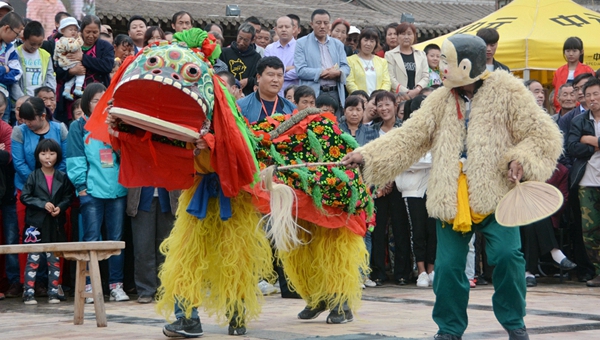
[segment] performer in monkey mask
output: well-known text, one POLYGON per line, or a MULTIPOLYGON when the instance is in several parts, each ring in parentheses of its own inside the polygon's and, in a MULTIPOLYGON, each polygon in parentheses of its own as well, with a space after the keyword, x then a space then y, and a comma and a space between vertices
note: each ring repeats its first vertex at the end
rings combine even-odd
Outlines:
POLYGON ((518 79, 504 71, 486 71, 486 45, 480 37, 459 34, 448 38, 442 46, 441 74, 445 85, 428 96, 419 110, 399 128, 347 155, 342 162, 349 166, 362 166, 365 181, 370 185, 380 185, 388 182, 407 169, 429 150, 432 156, 432 166, 428 187, 427 209, 430 216, 437 219, 437 238, 436 275, 433 286, 436 298, 432 316, 439 328, 436 339, 460 340, 467 327, 467 308, 469 296, 469 283, 464 273, 468 244, 473 232, 479 231, 484 235, 489 263, 494 266, 493 283, 496 291, 493 297, 493 308, 498 321, 508 331, 510 340, 522 340, 529 339, 524 323, 526 286, 524 273, 525 263, 522 253, 518 228, 504 228, 497 223, 494 213, 497 204, 515 183, 522 180, 546 181, 553 173, 557 159, 562 151, 562 136, 550 117, 538 107, 533 97, 518 79))

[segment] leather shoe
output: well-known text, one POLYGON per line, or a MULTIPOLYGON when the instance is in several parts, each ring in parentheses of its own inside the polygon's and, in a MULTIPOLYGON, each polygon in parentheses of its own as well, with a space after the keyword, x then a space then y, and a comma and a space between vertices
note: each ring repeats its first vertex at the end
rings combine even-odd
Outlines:
POLYGON ((6 292, 6 297, 11 298, 21 297, 22 295, 22 284, 15 282, 16 283, 12 283, 9 288, 6 292))
POLYGON ((589 287, 600 287, 600 276, 598 276, 592 280, 587 281, 586 284, 589 287))
POLYGON ((525 327, 517 329, 508 331, 509 339, 510 340, 529 340, 529 337, 525 327))
POLYGON ((567 271, 571 270, 577 267, 577 265, 569 260, 569 259, 565 257, 560 263, 560 264, 555 261, 553 261, 554 266, 557 268, 567 271))
POLYGON ((526 286, 529 287, 535 287, 537 286, 537 282, 535 277, 526 277, 526 286))
POLYGON ((581 282, 585 282, 589 281, 593 279, 593 275, 589 273, 584 273, 586 274, 579 274, 578 277, 578 281, 581 282))

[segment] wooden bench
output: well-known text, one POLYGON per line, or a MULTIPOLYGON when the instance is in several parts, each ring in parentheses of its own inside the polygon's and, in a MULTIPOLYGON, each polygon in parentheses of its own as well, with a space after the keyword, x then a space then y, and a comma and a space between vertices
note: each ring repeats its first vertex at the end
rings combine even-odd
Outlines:
POLYGON ((79 325, 83 324, 84 318, 84 310, 85 298, 94 298, 95 317, 98 327, 107 327, 107 322, 98 261, 106 259, 113 255, 118 255, 125 246, 125 242, 121 241, 98 241, 95 242, 42 243, 34 244, 4 245, 0 245, 0 254, 32 253, 45 252, 52 252, 58 257, 77 261, 74 306, 74 324, 79 325), (86 276, 90 277, 92 292, 85 292, 86 276))

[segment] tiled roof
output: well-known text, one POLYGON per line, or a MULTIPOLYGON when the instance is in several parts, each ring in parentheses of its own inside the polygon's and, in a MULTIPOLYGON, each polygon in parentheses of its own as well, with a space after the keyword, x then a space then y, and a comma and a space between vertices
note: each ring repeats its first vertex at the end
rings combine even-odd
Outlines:
POLYGON ((384 0, 355 0, 355 2, 367 8, 375 10, 379 12, 386 13, 398 18, 404 13, 411 13, 415 20, 416 25, 422 24, 427 27, 449 26, 455 28, 469 24, 486 16, 495 11, 495 3, 492 1, 464 1, 460 2, 454 1, 436 1, 384 0))
POLYGON ((333 18, 342 17, 348 20, 353 25, 360 27, 372 25, 382 27, 390 23, 399 21, 402 12, 412 13, 415 17, 416 25, 422 36, 436 36, 448 33, 462 25, 472 22, 494 11, 493 6, 481 4, 477 2, 466 4, 397 0, 355 0, 351 3, 338 0, 228 0, 224 1, 212 0, 173 0, 169 1, 149 0, 96 0, 96 13, 102 19, 106 20, 125 21, 132 15, 140 15, 154 23, 168 23, 173 13, 180 10, 189 11, 201 25, 210 22, 216 22, 226 27, 235 27, 247 17, 256 16, 267 26, 273 27, 277 18, 284 15, 292 13, 299 15, 301 19, 301 25, 307 30, 310 15, 314 9, 321 8, 328 10, 333 18), (241 10, 242 17, 225 17, 225 5, 237 3, 241 10))

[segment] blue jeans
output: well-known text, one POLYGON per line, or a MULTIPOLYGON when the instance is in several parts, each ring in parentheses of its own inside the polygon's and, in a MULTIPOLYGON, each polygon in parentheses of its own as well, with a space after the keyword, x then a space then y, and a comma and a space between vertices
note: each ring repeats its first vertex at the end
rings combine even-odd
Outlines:
MULTIPOLYGON (((181 308, 178 301, 176 301, 176 302, 174 305, 174 312, 177 319, 184 318, 185 318, 185 313, 181 308)), ((194 307, 192 310, 191 318, 194 319, 199 319, 197 308, 194 307)))
MULTIPOLYGON (((101 241, 101 228, 104 221, 106 228, 106 236, 105 240, 118 241, 122 241, 123 229, 123 222, 126 204, 126 197, 122 197, 113 199, 104 199, 92 197, 91 195, 80 196, 80 212, 82 216, 83 232, 82 241, 101 241)), ((112 256, 108 259, 109 269, 109 284, 123 282, 124 251, 121 251, 120 255, 112 256)))
POLYGON ((364 240, 367 251, 369 255, 369 261, 370 259, 372 248, 372 239, 371 232, 367 230, 367 231, 365 234, 364 240))
MULTIPOLYGON (((5 244, 9 245, 14 244, 19 244, 19 238, 20 238, 18 225, 18 221, 16 209, 16 204, 12 204, 10 205, 2 205, 1 209, 3 225, 3 231, 5 244)), ((18 254, 6 254, 6 275, 10 284, 16 283, 20 283, 20 270, 18 254)))

